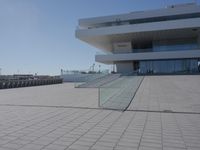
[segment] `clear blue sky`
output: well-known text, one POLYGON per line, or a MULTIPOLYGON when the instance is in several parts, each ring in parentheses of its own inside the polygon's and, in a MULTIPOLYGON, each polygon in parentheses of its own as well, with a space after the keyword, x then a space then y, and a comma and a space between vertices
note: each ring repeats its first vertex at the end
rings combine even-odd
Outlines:
MULTIPOLYGON (((94 62, 94 56, 99 50, 84 43, 75 38, 75 31, 79 18, 83 18, 116 14, 120 13, 124 13, 141 10, 145 10, 165 7, 167 5, 195 1, 193 0, 0 0, 0 66, 3 74, 24 73, 33 73, 38 72, 38 74, 60 74, 60 69, 88 69, 94 62)), ((200 4, 200 0, 196 1, 200 4)))

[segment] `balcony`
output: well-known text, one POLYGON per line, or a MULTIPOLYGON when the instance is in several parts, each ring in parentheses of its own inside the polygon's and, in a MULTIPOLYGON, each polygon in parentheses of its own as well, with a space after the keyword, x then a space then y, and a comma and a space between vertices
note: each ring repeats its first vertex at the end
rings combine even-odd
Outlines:
POLYGON ((115 26, 106 27, 90 29, 77 29, 76 32, 76 37, 81 40, 97 48, 108 51, 112 51, 112 43, 114 42, 123 41, 127 41, 131 38, 132 41, 149 41, 153 39, 154 40, 174 39, 185 38, 190 38, 197 37, 198 35, 200 24, 200 18, 193 18, 189 19, 185 19, 175 20, 156 22, 148 23, 134 24, 115 26))
POLYGON ((112 54, 96 55, 95 58, 96 61, 99 62, 103 63, 110 64, 114 62, 121 61, 125 61, 142 60, 156 60, 173 59, 181 59, 200 58, 200 49, 196 49, 198 50, 191 50, 177 51, 173 51, 155 52, 146 52, 130 53, 116 54, 112 54))

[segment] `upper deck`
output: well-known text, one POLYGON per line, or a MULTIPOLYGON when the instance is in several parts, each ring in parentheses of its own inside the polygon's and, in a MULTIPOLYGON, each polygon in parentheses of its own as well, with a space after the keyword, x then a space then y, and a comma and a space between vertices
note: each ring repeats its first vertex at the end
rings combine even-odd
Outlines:
POLYGON ((79 27, 84 29, 99 28, 104 27, 115 26, 131 24, 147 23, 151 22, 155 22, 164 21, 181 19, 196 18, 200 17, 200 6, 199 6, 194 3, 187 3, 189 4, 174 5, 166 7, 168 8, 154 10, 140 11, 133 12, 124 14, 115 15, 98 17, 81 19, 79 21, 79 27))
POLYGON ((84 19, 79 19, 79 27, 76 31, 76 37, 81 40, 89 44, 106 52, 112 52, 113 47, 113 43, 124 42, 130 42, 134 41, 135 43, 144 41, 166 40, 171 39, 198 38, 200 34, 200 6, 193 3, 178 5, 170 6, 166 7, 168 8, 154 10, 142 11, 129 13, 125 14, 100 17, 84 19))

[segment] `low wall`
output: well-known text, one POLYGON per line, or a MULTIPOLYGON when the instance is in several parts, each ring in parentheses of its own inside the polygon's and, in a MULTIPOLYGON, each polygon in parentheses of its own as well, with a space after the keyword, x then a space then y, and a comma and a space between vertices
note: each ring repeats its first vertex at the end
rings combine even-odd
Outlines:
POLYGON ((59 84, 63 82, 63 80, 61 79, 39 79, 35 80, 16 80, 4 81, 0 81, 0 89, 15 88, 24 87, 35 86, 46 85, 55 84, 59 84))

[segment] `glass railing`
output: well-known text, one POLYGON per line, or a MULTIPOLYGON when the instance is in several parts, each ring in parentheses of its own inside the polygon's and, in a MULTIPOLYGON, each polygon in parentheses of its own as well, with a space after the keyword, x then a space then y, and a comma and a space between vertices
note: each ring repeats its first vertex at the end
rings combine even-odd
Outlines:
POLYGON ((153 48, 145 49, 133 49, 132 51, 128 52, 123 52, 125 53, 119 52, 114 52, 110 53, 112 52, 106 53, 96 53, 96 56, 101 55, 108 55, 123 54, 137 53, 141 53, 154 52, 154 53, 161 52, 171 52, 180 51, 180 52, 184 51, 195 50, 199 50, 200 48, 198 47, 192 47, 188 48, 186 47, 184 48, 179 47, 175 48, 167 48, 163 49, 165 48, 162 48, 158 49, 160 48, 152 49, 153 48))
POLYGON ((82 82, 76 82, 74 83, 74 87, 77 88, 81 86, 82 85, 86 84, 91 81, 95 80, 99 78, 101 78, 109 74, 104 73, 101 73, 99 74, 90 74, 82 79, 82 82))
MULTIPOLYGON (((176 15, 165 16, 157 17, 143 18, 137 19, 121 20, 119 19, 121 18, 119 18, 114 21, 103 22, 93 25, 87 26, 89 27, 84 27, 84 28, 80 26, 77 27, 77 29, 92 29, 101 28, 117 26, 128 25, 142 24, 149 23, 153 23, 167 21, 171 21, 175 20, 186 19, 199 18, 200 16, 200 14, 198 13, 191 13, 193 14, 176 15)), ((134 13, 139 13, 137 12, 131 12, 134 13)))
POLYGON ((102 53, 97 52, 96 54, 97 56, 100 55, 108 55, 117 54, 121 54, 134 53, 142 53, 149 52, 153 52, 153 49, 151 48, 147 49, 133 49, 132 51, 126 52, 109 52, 105 53, 101 52, 102 53))
POLYGON ((118 79, 103 86, 99 88, 99 96, 98 103, 99 107, 107 109, 121 110, 123 111, 127 109, 135 94, 143 79, 143 76, 123 76, 118 79))
POLYGON ((74 87, 77 88, 81 85, 86 83, 87 81, 91 80, 91 77, 92 79, 94 75, 92 74, 88 74, 87 76, 81 77, 79 79, 80 82, 74 82, 74 87))

